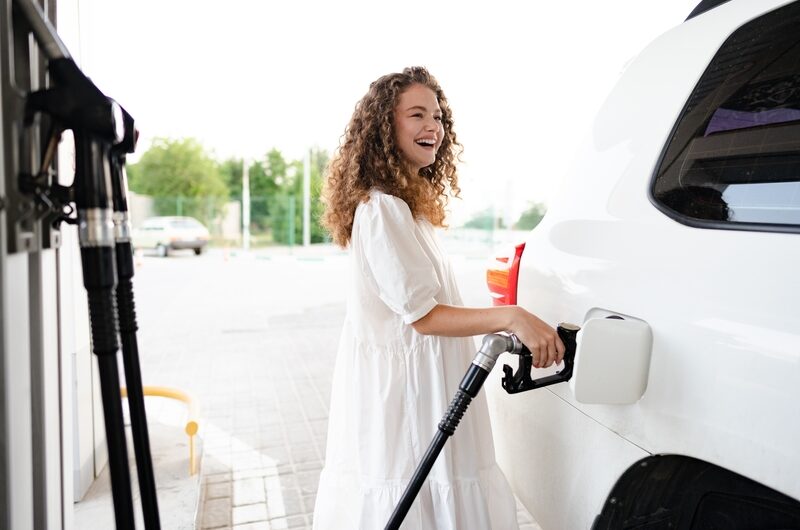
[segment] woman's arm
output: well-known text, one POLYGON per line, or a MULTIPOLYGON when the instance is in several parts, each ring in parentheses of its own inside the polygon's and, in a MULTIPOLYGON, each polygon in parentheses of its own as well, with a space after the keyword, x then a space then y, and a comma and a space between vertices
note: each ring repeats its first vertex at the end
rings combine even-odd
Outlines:
POLYGON ((503 306, 483 308, 471 308, 441 304, 437 304, 430 312, 411 325, 420 334, 457 337, 470 336, 506 331, 514 333, 530 350, 533 356, 534 367, 548 367, 554 363, 560 363, 563 358, 565 348, 556 331, 537 317, 519 306, 503 306))

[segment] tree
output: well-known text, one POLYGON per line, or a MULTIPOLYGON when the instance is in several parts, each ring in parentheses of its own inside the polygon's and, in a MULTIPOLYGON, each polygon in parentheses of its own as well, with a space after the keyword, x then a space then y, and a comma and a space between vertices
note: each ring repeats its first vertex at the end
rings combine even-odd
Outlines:
MULTIPOLYGON (((273 149, 265 155, 263 159, 253 161, 249 164, 248 172, 250 195, 250 209, 251 229, 266 231, 270 228, 270 210, 280 189, 276 181, 276 176, 281 179, 285 171, 286 164, 279 150, 273 149)), ((227 188, 231 197, 237 200, 242 200, 243 168, 242 159, 231 158, 220 163, 220 171, 227 188)))
POLYGON ((176 214, 194 216, 208 224, 217 218, 227 201, 229 192, 220 172, 219 166, 205 151, 201 144, 193 139, 175 139, 157 138, 137 163, 132 165, 129 172, 130 187, 133 191, 153 197, 156 212, 162 215, 176 214))
POLYGON ((219 171, 223 181, 227 187, 230 198, 238 200, 242 199, 242 181, 243 177, 242 166, 242 158, 229 158, 219 164, 219 171))
POLYGON ((517 221, 513 226, 514 229, 521 230, 530 230, 537 226, 544 216, 546 212, 546 205, 539 203, 531 203, 527 209, 522 213, 517 221))
POLYGON ((276 196, 280 193, 280 184, 285 178, 287 164, 279 150, 273 148, 265 155, 263 159, 255 162, 250 168, 249 175, 251 199, 251 219, 258 229, 265 230, 271 228, 271 218, 276 196))
MULTIPOLYGON (((276 181, 279 186, 279 192, 270 216, 273 236, 274 241, 282 243, 302 243, 303 217, 302 201, 303 195, 303 160, 292 161, 284 166, 279 166, 277 158, 270 160, 274 163, 269 166, 276 175, 282 169, 282 173, 276 181)), ((327 233, 320 223, 323 207, 320 199, 324 172, 327 166, 329 158, 327 151, 316 148, 311 150, 310 157, 310 204, 311 208, 310 217, 310 243, 317 243, 329 240, 327 233)))

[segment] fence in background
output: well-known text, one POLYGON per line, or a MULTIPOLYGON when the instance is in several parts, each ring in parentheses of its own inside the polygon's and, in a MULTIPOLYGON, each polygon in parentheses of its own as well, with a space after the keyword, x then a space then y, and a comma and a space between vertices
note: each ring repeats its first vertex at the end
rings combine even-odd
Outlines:
MULTIPOLYGON (((149 197, 132 193, 130 199, 130 209, 133 227, 137 228, 145 219, 155 216, 191 216, 202 222, 211 232, 213 245, 242 246, 242 204, 240 200, 224 200, 213 197, 190 198, 186 197, 149 197)), ((271 197, 251 197, 250 247, 277 245, 292 246, 302 244, 302 206, 300 197, 291 195, 280 195, 271 197)), ((453 253, 481 256, 489 255, 495 248, 513 245, 525 240, 529 231, 499 229, 489 223, 483 228, 449 228, 440 232, 441 241, 453 253)), ((312 208, 311 243, 330 243, 330 238, 317 223, 320 208, 312 208)))

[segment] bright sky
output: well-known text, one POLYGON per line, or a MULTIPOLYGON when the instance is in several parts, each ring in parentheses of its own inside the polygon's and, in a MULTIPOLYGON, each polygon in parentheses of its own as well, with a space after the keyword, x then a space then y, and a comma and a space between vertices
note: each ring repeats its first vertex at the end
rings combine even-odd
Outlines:
POLYGON ((473 212, 493 205, 512 219, 531 201, 546 202, 569 163, 594 114, 626 64, 651 40, 684 20, 699 0, 591 0, 535 2, 501 0, 470 2, 461 0, 384 2, 377 0, 212 1, 204 0, 59 0, 59 27, 67 46, 99 88, 122 104, 133 115, 142 134, 138 152, 143 152, 154 137, 196 137, 220 159, 230 157, 259 157, 275 146, 288 158, 300 158, 304 149, 314 145, 334 151, 357 101, 375 78, 408 65, 424 65, 437 77, 453 107, 457 135, 466 148, 461 173, 464 200, 452 207, 455 224, 473 212))

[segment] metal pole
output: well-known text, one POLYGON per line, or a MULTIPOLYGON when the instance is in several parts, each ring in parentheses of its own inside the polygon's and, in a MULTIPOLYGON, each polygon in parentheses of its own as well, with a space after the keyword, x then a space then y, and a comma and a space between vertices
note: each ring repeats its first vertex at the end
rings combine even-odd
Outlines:
POLYGON ((15 4, 22 11, 34 34, 42 52, 48 60, 71 58, 70 54, 54 28, 37 3, 27 0, 15 0, 15 4))
POLYGON ((288 210, 288 244, 290 248, 294 246, 295 242, 295 195, 289 195, 288 210))
POLYGON ((249 172, 248 161, 243 158, 242 197, 242 218, 243 250, 248 251, 250 247, 250 224, 251 220, 250 205, 251 200, 250 195, 249 172))
POLYGON ((306 148, 304 156, 303 195, 303 246, 309 246, 310 242, 310 150, 306 148))

